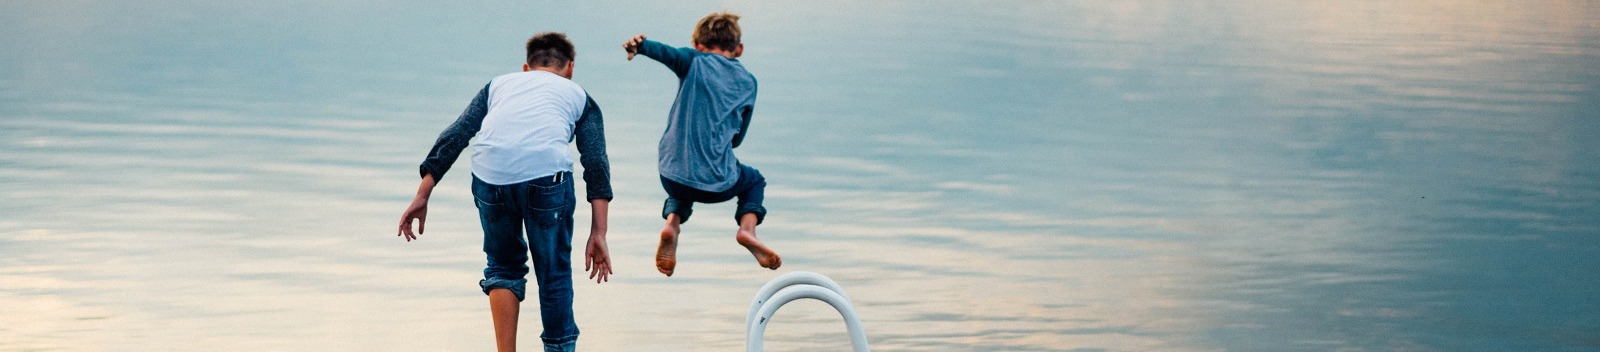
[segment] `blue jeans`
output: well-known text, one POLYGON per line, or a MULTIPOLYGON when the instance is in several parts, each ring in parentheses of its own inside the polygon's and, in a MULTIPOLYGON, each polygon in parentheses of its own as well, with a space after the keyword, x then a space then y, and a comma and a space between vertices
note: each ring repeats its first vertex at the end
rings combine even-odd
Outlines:
POLYGON ((531 258, 538 288, 539 306, 544 330, 541 337, 546 346, 570 345, 579 335, 572 309, 573 296, 570 261, 575 198, 571 172, 561 172, 556 175, 508 185, 491 185, 474 176, 472 190, 484 232, 483 250, 486 254, 487 264, 480 286, 485 293, 498 288, 509 289, 520 301, 524 299, 528 262, 531 258))
POLYGON ((756 214, 758 224, 763 221, 767 211, 763 205, 766 181, 758 169, 742 164, 738 164, 740 172, 736 184, 727 190, 716 192, 701 190, 661 177, 662 185, 668 196, 663 207, 662 217, 666 218, 669 214, 678 214, 681 223, 686 223, 692 213, 693 203, 719 203, 738 197, 737 205, 734 217, 736 224, 745 213, 756 214))

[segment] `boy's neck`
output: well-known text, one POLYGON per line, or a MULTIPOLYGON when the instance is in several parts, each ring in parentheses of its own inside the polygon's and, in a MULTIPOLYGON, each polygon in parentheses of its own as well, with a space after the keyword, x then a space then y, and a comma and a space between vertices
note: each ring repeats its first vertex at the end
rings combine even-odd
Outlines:
POLYGON ((736 59, 742 55, 743 47, 741 43, 738 48, 733 50, 728 50, 720 48, 709 47, 702 44, 696 43, 694 47, 697 51, 721 55, 729 59, 736 59))
POLYGON ((574 63, 569 61, 567 64, 561 67, 539 66, 536 67, 525 64, 523 66, 523 72, 540 71, 549 72, 568 79, 572 79, 572 71, 574 67, 574 63))

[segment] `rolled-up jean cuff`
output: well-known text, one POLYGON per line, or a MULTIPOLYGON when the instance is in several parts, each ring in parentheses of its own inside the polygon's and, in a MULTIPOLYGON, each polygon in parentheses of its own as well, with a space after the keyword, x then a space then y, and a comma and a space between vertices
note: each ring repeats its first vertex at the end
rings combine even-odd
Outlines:
POLYGON ((750 204, 739 208, 735 217, 735 223, 738 224, 742 219, 743 215, 748 213, 757 215, 757 225, 761 224, 764 220, 767 210, 761 205, 750 204))
POLYGON ((680 219, 680 224, 686 223, 693 212, 692 207, 685 207, 683 203, 687 203, 692 206, 692 202, 684 202, 671 198, 667 198, 664 203, 663 207, 662 218, 667 219, 669 214, 678 214, 680 219))
POLYGON ((497 278, 487 278, 480 281, 480 286, 486 295, 493 289, 500 288, 509 289, 515 295, 519 302, 523 301, 525 297, 525 290, 527 279, 514 279, 516 280, 497 278))
POLYGON ((573 335, 556 338, 541 338, 542 342, 544 343, 545 351, 574 351, 578 334, 573 334, 573 335))

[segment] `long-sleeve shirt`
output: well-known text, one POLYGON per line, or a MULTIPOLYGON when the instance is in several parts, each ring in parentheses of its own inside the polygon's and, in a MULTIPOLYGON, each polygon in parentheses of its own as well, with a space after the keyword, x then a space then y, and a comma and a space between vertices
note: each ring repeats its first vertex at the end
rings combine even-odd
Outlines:
POLYGON ((739 175, 738 161, 732 150, 742 143, 750 122, 757 91, 757 81, 737 59, 731 59, 719 54, 700 52, 690 48, 676 48, 651 40, 645 40, 638 47, 638 53, 662 63, 680 78, 678 93, 669 114, 667 126, 658 146, 658 169, 662 177, 695 188, 712 192, 727 190, 735 184, 739 175))
POLYGON ((441 179, 471 140, 473 149, 472 173, 480 179, 491 184, 513 184, 572 170, 572 162, 567 145, 575 139, 583 168, 587 199, 609 199, 613 197, 609 179, 609 164, 606 154, 602 114, 592 97, 571 81, 551 73, 537 70, 498 76, 484 87, 455 121, 441 133, 428 155, 419 167, 419 173, 441 179))

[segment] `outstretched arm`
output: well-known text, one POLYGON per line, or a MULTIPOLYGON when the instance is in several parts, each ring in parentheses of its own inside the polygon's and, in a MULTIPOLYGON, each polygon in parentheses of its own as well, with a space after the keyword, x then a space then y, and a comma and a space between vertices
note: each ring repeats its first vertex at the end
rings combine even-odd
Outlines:
POLYGON ((487 102, 489 85, 487 83, 457 119, 441 133, 425 159, 419 167, 419 174, 425 176, 431 174, 437 180, 441 179, 454 163, 481 127, 488 110, 487 102))
POLYGON ((487 97, 488 85, 486 85, 471 102, 458 119, 441 134, 425 159, 418 168, 422 179, 412 202, 403 213, 398 229, 397 236, 402 236, 409 242, 424 232, 428 200, 438 181, 457 159, 470 140, 480 128, 487 111, 487 97), (418 229, 414 233, 411 228, 414 219, 418 229))
POLYGON ((645 35, 641 34, 632 38, 622 45, 628 54, 628 59, 631 60, 635 54, 642 54, 664 64, 670 69, 681 79, 687 75, 690 65, 696 51, 691 48, 674 48, 659 42, 645 39, 645 35))

